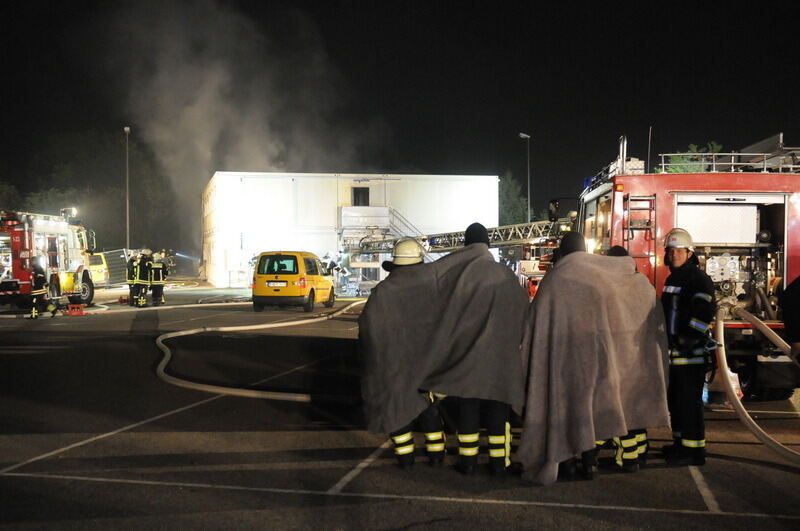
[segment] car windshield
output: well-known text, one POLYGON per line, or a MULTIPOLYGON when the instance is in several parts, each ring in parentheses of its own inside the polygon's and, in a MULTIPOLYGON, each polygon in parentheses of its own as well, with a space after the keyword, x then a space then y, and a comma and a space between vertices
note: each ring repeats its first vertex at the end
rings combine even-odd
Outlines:
POLYGON ((258 274, 298 274, 297 260, 295 256, 291 255, 266 255, 261 257, 258 267, 258 274))

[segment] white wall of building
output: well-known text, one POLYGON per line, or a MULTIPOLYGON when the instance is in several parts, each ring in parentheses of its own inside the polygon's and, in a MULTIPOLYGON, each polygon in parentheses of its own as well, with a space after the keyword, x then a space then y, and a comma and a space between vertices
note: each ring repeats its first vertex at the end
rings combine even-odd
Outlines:
POLYGON ((421 233, 426 234, 463 230, 471 223, 477 221, 488 227, 498 226, 498 176, 343 174, 216 172, 202 195, 203 235, 202 260, 206 278, 218 287, 250 285, 250 259, 260 252, 276 250, 300 250, 313 252, 321 256, 337 249, 340 226, 340 207, 353 205, 353 187, 369 187, 369 206, 389 206, 410 221, 421 233))

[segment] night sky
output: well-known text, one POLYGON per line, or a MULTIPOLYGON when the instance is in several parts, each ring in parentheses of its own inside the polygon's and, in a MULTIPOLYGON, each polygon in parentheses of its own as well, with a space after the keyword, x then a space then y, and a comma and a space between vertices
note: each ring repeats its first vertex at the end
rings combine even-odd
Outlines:
MULTIPOLYGON (((646 158, 648 126, 653 126, 652 155, 714 140, 735 150, 782 131, 789 145, 800 145, 798 102, 798 9, 795 3, 720 4, 661 2, 652 4, 570 3, 542 8, 538 2, 367 1, 97 2, 82 0, 44 2, 2 2, 3 124, 1 179, 24 188, 25 170, 51 135, 93 129, 121 138, 123 125, 130 125, 137 140, 151 147, 173 185, 195 198, 215 170, 349 171, 511 175, 525 183, 525 145, 518 132, 531 133, 531 168, 534 206, 539 211, 550 197, 577 195, 583 178, 592 175, 616 156, 618 136, 628 135, 630 155, 646 158)), ((124 159, 120 157, 120 173, 108 179, 124 178, 124 159)))

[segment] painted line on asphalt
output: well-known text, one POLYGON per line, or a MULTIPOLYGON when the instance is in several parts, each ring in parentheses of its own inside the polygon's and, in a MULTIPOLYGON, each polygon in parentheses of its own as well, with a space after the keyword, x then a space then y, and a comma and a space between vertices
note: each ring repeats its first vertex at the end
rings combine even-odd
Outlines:
MULTIPOLYGON (((227 396, 223 394, 219 394, 174 410, 169 411, 136 423, 125 426, 116 430, 83 440, 10 466, 0 470, 0 474, 4 474, 29 464, 61 454, 68 451, 130 430, 149 423, 193 408, 227 396)), ((273 380, 315 364, 323 360, 316 360, 263 379, 253 383, 249 387, 261 384, 273 380)))
POLYGON ((0 477, 9 477, 74 481, 130 485, 190 488, 199 488, 219 490, 297 495, 308 495, 386 500, 432 502, 527 507, 546 507, 564 509, 604 510, 609 511, 649 513, 679 514, 720 517, 745 517, 790 520, 800 520, 800 515, 738 512, 712 512, 703 510, 606 505, 576 504, 520 500, 507 500, 487 498, 477 498, 368 493, 339 492, 334 494, 326 491, 264 487, 252 487, 235 485, 126 479, 31 473, 0 473, 0 477))
POLYGON ((722 512, 718 503, 707 483, 702 473, 697 466, 689 466, 689 470, 694 481, 710 513, 720 513, 722 512))
POLYGON ((383 444, 374 451, 363 461, 345 475, 333 486, 327 491, 327 494, 335 494, 340 493, 343 489, 348 484, 364 470, 380 457, 383 452, 390 446, 391 442, 388 438, 383 444))

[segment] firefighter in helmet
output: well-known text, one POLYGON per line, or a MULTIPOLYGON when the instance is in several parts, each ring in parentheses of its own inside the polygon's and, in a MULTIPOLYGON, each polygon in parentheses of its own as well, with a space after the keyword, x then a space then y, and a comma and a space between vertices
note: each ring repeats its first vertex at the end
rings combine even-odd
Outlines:
MULTIPOLYGON (((431 404, 417 417, 416 422, 418 429, 424 433, 426 444, 426 452, 431 466, 438 467, 443 464, 445 453, 445 442, 442 419, 439 408, 440 397, 426 390, 419 390, 431 404)), ((421 264, 425 253, 418 241, 413 238, 402 238, 396 242, 393 251, 393 260, 382 262, 383 269, 390 272, 402 268, 421 264)), ((411 467, 414 463, 414 452, 415 446, 413 434, 414 422, 394 431, 390 435, 400 467, 406 469, 411 467)))
POLYGON ((165 303, 165 299, 163 293, 166 282, 166 278, 168 274, 168 269, 167 264, 163 262, 163 255, 160 253, 153 253, 150 265, 150 270, 149 274, 150 282, 150 288, 152 296, 152 302, 154 306, 157 306, 165 303))
POLYGON ((694 252, 691 234, 677 227, 668 233, 665 240, 665 265, 669 266, 671 273, 665 282, 661 299, 666 319, 670 357, 668 400, 674 443, 663 448, 664 456, 670 466, 704 465, 705 461, 705 438, 702 395, 707 364, 709 360, 707 347, 709 342, 711 323, 715 312, 714 285, 709 276, 699 269, 699 261, 694 252))
POLYGON ((135 306, 139 307, 143 307, 147 306, 147 292, 150 281, 150 272, 152 253, 150 249, 144 248, 138 259, 134 262, 134 266, 135 306))
POLYGON ((138 295, 137 288, 135 283, 136 275, 135 264, 139 257, 136 253, 131 253, 126 265, 126 280, 129 290, 128 302, 129 306, 135 306, 135 300, 138 295))
POLYGON ((41 262, 45 259, 44 253, 38 253, 35 259, 33 259, 31 264, 32 274, 31 308, 30 319, 37 319, 42 312, 47 311, 51 311, 51 317, 55 317, 57 308, 50 299, 48 293, 48 285, 46 272, 41 262))

